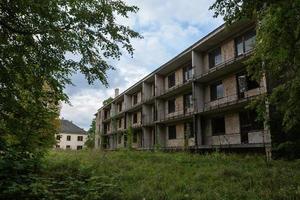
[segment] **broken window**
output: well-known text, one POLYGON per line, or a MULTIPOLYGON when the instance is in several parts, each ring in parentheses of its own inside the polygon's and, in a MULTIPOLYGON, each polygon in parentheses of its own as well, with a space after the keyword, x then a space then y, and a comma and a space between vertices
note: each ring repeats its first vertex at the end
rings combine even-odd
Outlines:
POLYGON ((118 123, 118 127, 121 128, 122 126, 122 119, 119 119, 118 123))
POLYGON ((263 122, 257 120, 257 114, 255 110, 244 110, 246 111, 242 111, 239 113, 240 121, 240 127, 242 132, 247 132, 261 130, 264 128, 263 123, 263 122))
POLYGON ((210 86, 211 96, 211 101, 217 100, 218 99, 223 98, 224 94, 224 90, 222 81, 218 81, 220 82, 215 83, 210 86))
POLYGON ((193 100, 192 93, 187 93, 189 94, 184 95, 184 103, 185 109, 189 109, 193 107, 193 100))
POLYGON ((209 53, 209 68, 212 68, 221 63, 222 61, 221 49, 219 46, 218 48, 214 50, 209 53))
POLYGON ((137 132, 133 132, 133 143, 137 143, 137 132))
POLYGON ((168 101, 168 113, 172 113, 175 112, 175 99, 172 99, 168 101))
POLYGON ((190 64, 190 66, 184 68, 183 71, 184 76, 183 79, 184 77, 184 82, 188 81, 188 80, 192 79, 193 75, 193 68, 190 64))
POLYGON ((137 123, 137 113, 134 113, 133 116, 133 123, 137 123))
POLYGON ((168 88, 170 88, 174 86, 175 86, 175 73, 173 73, 169 75, 168 78, 168 88))
POLYGON ((244 92, 260 87, 259 83, 257 81, 253 80, 248 76, 247 77, 246 72, 243 72, 237 75, 238 88, 239 96, 239 97, 243 98, 244 96, 244 92))
POLYGON ((256 33, 255 30, 251 30, 245 34, 235 39, 235 42, 236 56, 244 55, 243 54, 248 52, 248 51, 252 50, 255 44, 256 33))
POLYGON ((174 125, 170 126, 168 126, 168 138, 169 140, 174 139, 176 139, 176 126, 174 125))
POLYGON ((213 136, 220 135, 224 135, 225 133, 225 121, 224 116, 218 116, 220 117, 215 117, 211 119, 212 130, 212 134, 213 136))
POLYGON ((136 94, 134 95, 133 96, 133 105, 137 104, 138 100, 138 95, 136 94))

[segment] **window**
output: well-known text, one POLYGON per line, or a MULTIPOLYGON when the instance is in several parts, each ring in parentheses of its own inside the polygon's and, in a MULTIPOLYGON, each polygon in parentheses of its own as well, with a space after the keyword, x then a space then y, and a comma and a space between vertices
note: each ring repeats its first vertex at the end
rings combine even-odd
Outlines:
POLYGON ((133 105, 137 104, 138 100, 138 97, 136 93, 134 96, 133 94, 133 105))
POLYGON ((175 112, 175 99, 172 99, 168 101, 168 113, 172 113, 175 112))
POLYGON ((213 136, 218 135, 224 135, 225 133, 225 121, 224 117, 216 117, 211 119, 212 130, 212 134, 213 136))
POLYGON ((174 139, 176 139, 176 126, 174 125, 172 126, 168 126, 168 138, 169 140, 174 139))
POLYGON ((137 143, 137 132, 133 132, 133 143, 137 143))
POLYGON ((77 150, 82 150, 83 146, 79 145, 77 146, 77 150))
POLYGON ((60 145, 56 145, 56 148, 60 148, 60 145))
POLYGON ((209 67, 212 68, 221 63, 222 62, 221 49, 220 47, 216 49, 209 53, 209 67))
POLYGON ((83 136, 78 136, 77 139, 79 141, 83 141, 83 136))
POLYGON ((173 73, 169 75, 168 78, 168 88, 170 88, 174 86, 175 86, 175 73, 173 73))
POLYGON ((107 119, 109 117, 110 113, 108 110, 105 110, 104 113, 104 119, 107 119))
POLYGON ((193 75, 193 67, 191 66, 187 66, 189 67, 185 67, 183 70, 184 75, 183 79, 184 77, 184 82, 188 81, 188 80, 192 79, 193 75))
POLYGON ((211 101, 212 101, 222 98, 224 95, 224 90, 223 86, 222 81, 220 81, 216 83, 211 85, 210 89, 211 95, 211 101))
POLYGON ((190 94, 186 94, 184 97, 184 101, 185 109, 188 109, 193 107, 193 100, 192 93, 188 93, 190 94))
POLYGON ((118 122, 118 127, 121 128, 122 126, 122 119, 119 119, 118 122))
POLYGON ((71 136, 69 134, 67 137, 67 141, 71 141, 71 136))
POLYGON ((133 116, 133 123, 137 123, 137 113, 134 113, 133 116))
POLYGON ((245 72, 242 73, 238 75, 237 76, 238 86, 238 90, 239 94, 241 94, 249 90, 251 90, 259 87, 259 83, 257 81, 253 80, 248 76, 247 76, 245 72))
POLYGON ((255 110, 246 110, 239 113, 240 120, 240 124, 241 132, 248 132, 252 131, 261 130, 263 129, 263 122, 259 121, 257 121, 257 114, 255 110))
POLYGON ((70 145, 66 145, 66 149, 70 149, 70 145))
POLYGON ((60 140, 61 139, 61 135, 57 135, 56 138, 56 140, 60 140))
POLYGON ((118 110, 120 113, 122 110, 122 103, 119 103, 118 106, 119 109, 118 110))
POLYGON ((118 136, 118 144, 121 144, 122 140, 122 135, 120 133, 118 136))
POLYGON ((256 37, 256 33, 255 30, 252 30, 241 36, 235 39, 236 52, 236 56, 239 56, 253 49, 255 42, 256 37))
POLYGON ((184 124, 184 129, 185 135, 189 138, 195 137, 194 136, 194 131, 193 122, 188 122, 184 124))

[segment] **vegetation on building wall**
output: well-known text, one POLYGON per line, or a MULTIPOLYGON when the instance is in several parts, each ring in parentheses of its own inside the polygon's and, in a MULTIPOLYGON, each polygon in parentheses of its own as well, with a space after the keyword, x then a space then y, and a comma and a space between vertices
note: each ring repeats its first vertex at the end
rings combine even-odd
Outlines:
POLYGON ((87 132, 88 136, 87 137, 87 141, 86 139, 85 145, 86 147, 91 149, 95 147, 95 137, 96 131, 95 133, 96 129, 96 123, 95 119, 96 121, 95 117, 92 121, 92 122, 88 131, 87 132))

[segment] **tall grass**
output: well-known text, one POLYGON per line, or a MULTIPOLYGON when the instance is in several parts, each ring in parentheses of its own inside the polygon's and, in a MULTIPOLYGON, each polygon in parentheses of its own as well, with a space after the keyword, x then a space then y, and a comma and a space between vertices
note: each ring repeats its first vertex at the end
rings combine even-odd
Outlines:
POLYGON ((55 184, 48 186, 47 191, 55 191, 56 198, 73 199, 138 199, 214 199, 229 199, 227 200, 240 199, 300 199, 300 161, 298 160, 291 162, 279 160, 273 161, 267 165, 263 156, 248 155, 227 155, 220 153, 216 153, 205 155, 182 153, 142 152, 125 151, 111 152, 73 151, 61 151, 59 152, 51 152, 45 161, 45 165, 42 176, 55 181, 55 184))

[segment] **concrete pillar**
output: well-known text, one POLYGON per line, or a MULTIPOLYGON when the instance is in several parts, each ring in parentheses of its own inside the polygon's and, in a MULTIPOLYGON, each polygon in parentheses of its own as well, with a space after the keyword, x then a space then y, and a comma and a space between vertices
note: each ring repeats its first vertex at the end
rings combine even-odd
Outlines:
POLYGON ((199 112, 203 111, 204 107, 204 97, 205 91, 204 91, 205 89, 203 85, 203 84, 195 82, 193 84, 193 93, 194 97, 193 95, 194 103, 194 110, 199 112))
POLYGON ((155 75, 155 96, 158 96, 163 93, 165 87, 164 84, 165 86, 164 81, 164 77, 160 75, 156 74, 155 75))
POLYGON ((167 130, 165 126, 166 125, 157 125, 156 140, 156 145, 157 143, 160 147, 164 148, 162 147, 166 147, 167 132, 166 132, 167 130))
POLYGON ((143 94, 143 100, 145 100, 149 99, 153 96, 152 93, 152 84, 150 83, 143 82, 142 88, 143 94))
POLYGON ((125 110, 130 108, 132 104, 131 103, 131 96, 126 94, 124 94, 124 104, 125 110))
POLYGON ((194 68, 194 76, 196 77, 202 74, 203 72, 203 57, 201 53, 194 51, 192 51, 192 65, 194 68))

